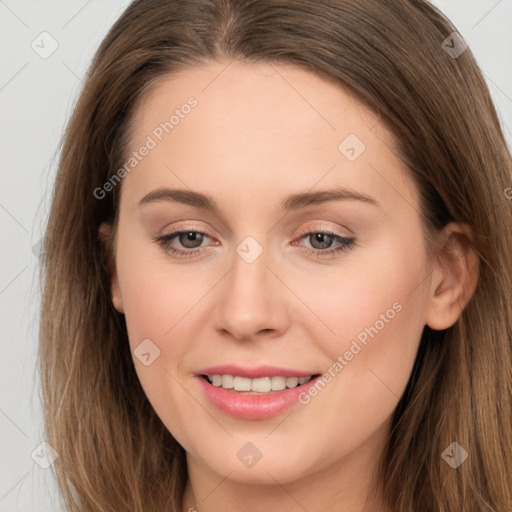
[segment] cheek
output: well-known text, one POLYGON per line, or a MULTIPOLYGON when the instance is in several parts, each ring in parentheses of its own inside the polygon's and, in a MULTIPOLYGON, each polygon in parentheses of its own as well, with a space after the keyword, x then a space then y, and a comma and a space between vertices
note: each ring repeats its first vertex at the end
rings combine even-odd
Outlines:
POLYGON ((185 414, 176 414, 177 411, 183 412, 190 408, 190 397, 183 385, 183 364, 192 346, 188 341, 192 338, 186 328, 193 304, 199 300, 198 295, 201 291, 190 286, 190 281, 178 267, 173 268, 162 263, 162 258, 155 257, 155 253, 139 247, 144 244, 123 244, 120 236, 118 248, 118 275, 131 353, 138 379, 153 409, 170 431, 180 440, 187 440, 189 424, 185 414))
MULTIPOLYGON (((329 439, 336 435, 339 441, 337 449, 325 455, 326 460, 330 460, 360 444, 389 419, 405 389, 411 373, 424 324, 423 320, 424 302, 418 285, 424 277, 422 253, 418 250, 408 251, 396 244, 390 244, 388 248, 380 247, 379 258, 375 258, 374 264, 368 261, 350 266, 350 272, 341 273, 330 281, 329 288, 323 292, 323 299, 311 304, 335 334, 320 337, 316 334, 316 347, 329 356, 323 376, 324 385, 319 385, 317 390, 302 397, 302 402, 309 418, 322 418, 321 422, 315 423, 315 437, 329 439)), ((315 335, 311 330, 312 340, 315 335)))
POLYGON ((403 237, 398 236, 369 248, 363 248, 341 261, 340 265, 323 274, 305 276, 295 272, 288 272, 286 278, 294 282, 294 289, 298 296, 306 298, 308 307, 320 318, 328 329, 323 330, 327 334, 325 346, 333 359, 345 350, 349 349, 351 341, 358 338, 363 344, 367 340, 382 338, 388 341, 378 345, 374 350, 384 352, 387 346, 397 348, 401 345, 408 345, 410 340, 414 340, 424 324, 423 319, 426 304, 421 285, 427 275, 422 244, 414 245, 403 237), (390 334, 396 330, 395 336, 390 334))
MULTIPOLYGON (((324 294, 325 299, 316 305, 335 334, 326 338, 322 345, 331 360, 330 371, 330 398, 339 404, 338 410, 349 410, 351 418, 364 418, 371 409, 377 425, 379 420, 384 421, 393 411, 409 380, 424 326, 424 316, 426 304, 421 285, 427 275, 422 243, 415 245, 403 239, 397 239, 379 247, 373 255, 350 266, 350 270, 332 279, 329 289, 338 291, 324 294)), ((332 421, 337 421, 334 413, 332 421)))
POLYGON ((191 286, 190 277, 190 272, 184 272, 182 265, 172 265, 166 260, 164 255, 158 253, 151 242, 142 239, 137 243, 125 242, 120 235, 118 247, 117 269, 127 327, 132 347, 145 338, 153 339, 160 344, 166 339, 171 338, 173 326, 187 313, 188 305, 198 300, 200 292, 196 286, 191 286))

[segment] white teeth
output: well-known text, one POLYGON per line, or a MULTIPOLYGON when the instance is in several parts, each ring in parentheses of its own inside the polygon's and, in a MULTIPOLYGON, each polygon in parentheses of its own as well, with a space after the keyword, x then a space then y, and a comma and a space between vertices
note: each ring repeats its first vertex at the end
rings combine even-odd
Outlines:
POLYGON ((261 378, 253 379, 251 381, 251 391, 259 392, 263 393, 272 391, 271 379, 267 377, 263 377, 265 378, 261 378))
POLYGON ((297 377, 290 377, 286 379, 286 386, 289 388, 293 388, 297 386, 299 382, 299 378, 297 377))
POLYGON ((267 393, 271 391, 279 391, 288 388, 294 388, 298 385, 302 385, 309 381, 313 377, 285 377, 279 376, 265 377, 252 379, 238 376, 226 375, 207 375, 212 385, 226 389, 234 389, 235 391, 246 392, 267 393))
POLYGON ((221 384, 222 382, 222 387, 226 389, 233 389, 234 383, 233 385, 234 377, 230 375, 224 375, 223 374, 221 384))
POLYGON ((271 379, 272 390, 282 390, 286 389, 286 379, 283 377, 277 376, 273 376, 271 379))
POLYGON ((251 389, 251 379, 243 377, 238 376, 234 376, 233 381, 233 388, 237 391, 250 391, 251 389))

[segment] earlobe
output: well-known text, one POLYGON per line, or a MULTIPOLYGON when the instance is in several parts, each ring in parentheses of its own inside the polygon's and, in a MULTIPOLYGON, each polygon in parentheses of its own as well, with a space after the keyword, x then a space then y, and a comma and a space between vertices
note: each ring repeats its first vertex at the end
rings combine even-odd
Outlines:
POLYGON ((466 224, 450 223, 443 231, 441 235, 443 242, 436 259, 436 265, 432 274, 429 302, 426 313, 426 325, 435 330, 447 329, 456 323, 462 312, 473 295, 477 287, 479 270, 479 258, 472 245, 473 238, 471 230, 466 224))
POLYGON ((112 302, 114 306, 117 311, 124 314, 124 310, 117 277, 117 274, 112 276, 111 287, 111 296, 112 302))
POLYGON ((98 235, 103 245, 108 269, 111 279, 111 300, 116 310, 121 313, 124 313, 117 273, 115 262, 113 257, 112 244, 112 226, 106 223, 102 223, 99 228, 98 235))

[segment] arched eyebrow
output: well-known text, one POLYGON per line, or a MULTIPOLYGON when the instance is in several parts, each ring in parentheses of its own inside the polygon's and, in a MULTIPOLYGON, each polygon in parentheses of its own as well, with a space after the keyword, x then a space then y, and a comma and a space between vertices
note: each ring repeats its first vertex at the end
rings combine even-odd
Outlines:
MULTIPOLYGON (((280 206, 281 212, 285 213, 296 210, 333 201, 348 200, 354 200, 363 202, 377 207, 381 206, 374 198, 366 194, 350 189, 338 187, 312 192, 305 192, 292 194, 283 199, 280 206)), ((139 202, 139 206, 162 201, 167 201, 176 202, 191 206, 209 211, 215 214, 219 214, 219 208, 214 199, 210 196, 199 192, 182 189, 158 188, 145 195, 139 202)))
POLYGON ((380 204, 372 197, 364 193, 359 192, 352 189, 336 187, 330 189, 313 192, 308 192, 298 193, 290 195, 283 200, 281 204, 281 212, 287 212, 311 206, 333 201, 350 200, 360 201, 380 208, 380 204))

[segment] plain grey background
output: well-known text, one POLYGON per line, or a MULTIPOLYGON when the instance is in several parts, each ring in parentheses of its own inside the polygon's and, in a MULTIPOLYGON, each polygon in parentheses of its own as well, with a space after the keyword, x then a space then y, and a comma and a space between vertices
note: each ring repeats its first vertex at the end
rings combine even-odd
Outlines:
MULTIPOLYGON (((39 313, 38 268, 38 243, 43 234, 58 159, 57 146, 82 85, 81 79, 100 41, 128 4, 127 0, 0 0, 0 131, 1 149, 0 170, 0 328, 2 349, 0 399, 0 512, 28 511, 37 512, 60 510, 52 470, 41 467, 50 462, 51 452, 44 445, 38 374, 36 366, 39 313), (52 45, 57 47, 51 55, 43 55, 53 49, 52 45)), ((475 55, 485 76, 500 116, 507 140, 512 147, 512 4, 509 0, 435 0, 435 4, 450 18, 475 55)))

